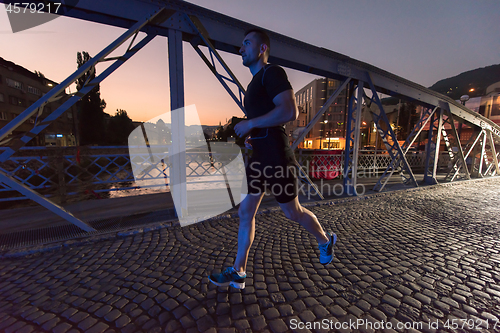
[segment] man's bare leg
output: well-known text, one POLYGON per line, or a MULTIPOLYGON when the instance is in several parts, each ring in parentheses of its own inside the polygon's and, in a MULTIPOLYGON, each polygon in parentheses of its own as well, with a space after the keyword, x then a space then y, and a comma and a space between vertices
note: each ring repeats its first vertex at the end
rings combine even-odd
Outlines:
POLYGON ((250 248, 254 240, 255 234, 255 216, 264 195, 264 193, 260 194, 248 194, 240 204, 239 211, 238 211, 240 220, 239 224, 238 239, 238 250, 234 265, 235 270, 241 273, 246 272, 246 267, 250 248))
POLYGON ((300 204, 296 196, 295 199, 287 203, 281 204, 280 202, 280 206, 284 213, 287 218, 293 221, 297 222, 301 225, 308 231, 315 236, 319 244, 323 244, 328 243, 329 239, 326 234, 322 227, 318 221, 316 216, 310 211, 301 205, 300 204))

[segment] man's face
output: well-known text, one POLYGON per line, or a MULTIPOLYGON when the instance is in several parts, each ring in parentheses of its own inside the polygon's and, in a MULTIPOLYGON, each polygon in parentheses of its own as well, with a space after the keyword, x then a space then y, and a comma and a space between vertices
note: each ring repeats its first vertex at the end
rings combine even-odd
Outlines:
POLYGON ((242 45, 239 51, 242 56, 243 64, 244 66, 248 67, 258 61, 261 55, 260 48, 261 50, 261 45, 258 41, 255 33, 251 32, 243 39, 242 45))

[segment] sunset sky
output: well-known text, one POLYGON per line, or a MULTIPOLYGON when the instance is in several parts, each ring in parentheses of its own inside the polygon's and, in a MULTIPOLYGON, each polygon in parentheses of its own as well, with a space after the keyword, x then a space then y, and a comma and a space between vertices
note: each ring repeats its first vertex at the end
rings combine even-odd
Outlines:
MULTIPOLYGON (((386 0, 371 1, 297 0, 191 0, 195 4, 315 45, 329 49, 376 66, 427 87, 442 79, 473 69, 500 63, 500 0, 473 1, 441 0, 402 1, 386 0)), ((48 78, 60 82, 76 70, 76 53, 83 50, 95 55, 120 35, 123 29, 62 17, 24 32, 12 33, 4 6, 0 6, 0 56, 32 71, 40 71, 48 78)), ((101 84, 101 96, 108 103, 105 112, 114 115, 117 109, 124 109, 133 120, 146 121, 170 110, 168 72, 167 38, 157 36, 153 41, 121 67, 101 84)), ((234 115, 244 116, 190 45, 184 43, 186 105, 195 104, 202 124, 215 125, 234 115)), ((248 69, 242 66, 240 57, 223 53, 224 58, 245 88, 252 76, 248 69)), ((286 68, 292 87, 297 91, 316 77, 286 68)), ((101 73, 105 67, 98 67, 96 72, 101 73)))

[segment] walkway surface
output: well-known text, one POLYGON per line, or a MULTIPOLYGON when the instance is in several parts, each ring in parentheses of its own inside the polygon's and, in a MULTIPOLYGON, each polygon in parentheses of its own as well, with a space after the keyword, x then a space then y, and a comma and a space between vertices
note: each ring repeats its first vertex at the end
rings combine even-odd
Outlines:
POLYGON ((325 227, 337 233, 336 259, 328 266, 319 265, 317 243, 309 233, 277 211, 257 215, 255 242, 251 249, 245 289, 219 288, 208 283, 207 275, 233 263, 236 248, 238 221, 233 218, 207 221, 183 228, 176 226, 76 245, 67 245, 55 251, 36 253, 23 257, 4 259, 0 262, 0 332, 273 332, 300 331, 327 331, 338 328, 342 331, 406 331, 445 331, 467 332, 474 331, 500 331, 500 223, 500 178, 436 186, 421 190, 394 192, 335 203, 322 202, 309 206, 325 227))

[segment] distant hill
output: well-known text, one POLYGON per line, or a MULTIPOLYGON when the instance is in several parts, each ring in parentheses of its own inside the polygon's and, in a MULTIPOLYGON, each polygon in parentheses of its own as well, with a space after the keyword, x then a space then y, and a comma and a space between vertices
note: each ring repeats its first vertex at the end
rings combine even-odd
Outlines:
MULTIPOLYGON (((439 81, 430 87, 428 88, 451 98, 454 100, 459 100, 462 95, 469 95, 470 98, 474 97, 486 95, 486 88, 493 83, 500 81, 500 64, 497 64, 464 72, 453 77, 447 78, 439 81), (474 92, 469 90, 474 89, 474 92)), ((383 98, 382 103, 385 105, 397 105, 400 99, 394 97, 383 98)))
POLYGON ((468 95, 471 97, 482 96, 486 94, 486 88, 493 83, 500 81, 500 64, 489 66, 488 67, 480 68, 465 72, 450 78, 444 79, 439 81, 429 88, 430 89, 450 97, 455 100, 459 100, 462 95, 468 95), (474 89, 474 92, 469 90, 474 89))

